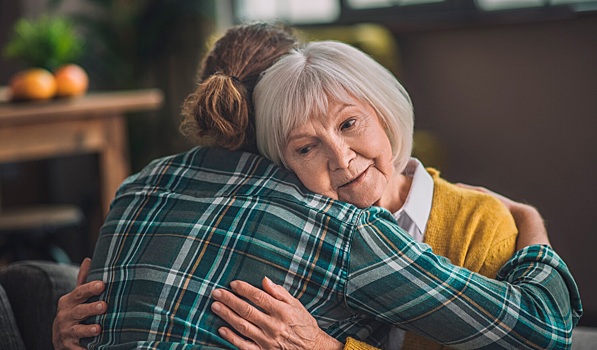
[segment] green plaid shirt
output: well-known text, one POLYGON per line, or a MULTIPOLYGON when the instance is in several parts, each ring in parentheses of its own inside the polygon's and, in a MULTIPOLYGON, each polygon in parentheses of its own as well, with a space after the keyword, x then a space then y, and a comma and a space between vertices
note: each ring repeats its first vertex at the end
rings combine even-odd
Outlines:
POLYGON ((264 275, 282 284, 301 300, 325 331, 341 340, 349 336, 379 345, 390 324, 426 335, 451 346, 463 348, 492 347, 545 349, 570 347, 572 329, 581 313, 578 289, 565 264, 548 246, 532 246, 518 253, 503 269, 499 278, 511 284, 488 279, 452 265, 444 258, 434 255, 427 245, 416 243, 399 228, 389 212, 379 207, 363 209, 314 194, 305 189, 294 175, 255 155, 218 149, 196 148, 188 152, 154 161, 142 171, 126 180, 118 191, 97 243, 90 278, 108 282, 102 298, 108 303, 108 313, 90 321, 101 323, 103 333, 90 342, 91 348, 149 348, 174 349, 207 347, 230 348, 230 344, 218 336, 217 329, 224 324, 210 309, 212 291, 238 278, 259 286, 264 275))

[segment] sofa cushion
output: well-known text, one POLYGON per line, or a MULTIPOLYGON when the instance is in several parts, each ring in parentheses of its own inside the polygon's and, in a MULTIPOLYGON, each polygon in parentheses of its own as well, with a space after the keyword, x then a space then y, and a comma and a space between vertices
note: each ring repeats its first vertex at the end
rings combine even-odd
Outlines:
POLYGON ((13 312, 9 301, 4 289, 0 285, 0 349, 7 350, 24 350, 25 348, 14 318, 13 312))
POLYGON ((24 261, 11 264, 0 271, 0 284, 4 289, 11 306, 17 326, 22 336, 26 349, 53 349, 51 339, 52 323, 56 313, 58 299, 64 294, 72 290, 76 285, 78 266, 65 265, 47 261, 24 261))

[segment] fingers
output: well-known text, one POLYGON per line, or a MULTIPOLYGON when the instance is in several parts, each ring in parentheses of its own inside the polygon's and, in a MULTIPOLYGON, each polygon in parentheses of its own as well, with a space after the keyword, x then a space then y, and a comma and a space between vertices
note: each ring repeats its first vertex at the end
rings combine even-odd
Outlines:
POLYGON ((517 244, 516 249, 519 250, 527 246, 537 244, 550 245, 550 243, 544 223, 538 211, 533 207, 529 205, 514 201, 502 195, 482 187, 466 185, 464 184, 456 184, 461 187, 479 191, 493 196, 503 203, 512 215, 519 232, 517 239, 517 244))
POLYGON ((218 329, 218 333, 226 340, 236 347, 240 349, 247 350, 254 350, 260 349, 258 345, 251 341, 243 338, 238 335, 228 328, 226 327, 222 327, 218 329))
POLYGON ((105 286, 104 282, 100 281, 91 281, 93 282, 86 283, 77 287, 71 292, 67 294, 60 298, 59 303, 67 303, 70 305, 76 304, 80 304, 84 302, 91 297, 100 295, 103 291, 105 286))
POLYGON ((289 301, 292 297, 288 292, 288 291, 281 286, 274 283, 267 277, 263 277, 262 284, 264 290, 273 297, 278 300, 283 301, 289 301))
MULTIPOLYGON (((245 298, 266 312, 266 313, 271 314, 277 310, 276 306, 278 306, 278 300, 271 296, 267 293, 262 290, 251 285, 243 281, 232 281, 230 285, 232 289, 236 294, 245 298)), ((276 294, 279 294, 280 292, 276 290, 276 294)), ((239 315, 244 316, 243 313, 239 315)), ((276 286, 274 285, 272 289, 276 286)), ((272 284, 274 283, 270 281, 272 284)))
MULTIPOLYGON (((217 289, 212 293, 212 297, 221 303, 214 303, 216 307, 223 306, 227 309, 231 310, 235 315, 236 317, 244 319, 252 323, 262 324, 268 322, 267 315, 234 294, 228 291, 221 289, 217 289)), ((238 293, 240 295, 244 295, 239 293, 238 293)))
POLYGON ((488 193, 492 193, 488 189, 480 186, 474 186, 466 184, 461 183, 457 183, 455 184, 459 187, 477 191, 479 192, 488 193))
POLYGON ((91 259, 89 258, 85 258, 81 264, 78 272, 77 279, 77 286, 79 286, 85 283, 86 282, 91 264, 91 259))
POLYGON ((215 299, 220 301, 213 302, 210 309, 236 330, 243 335, 252 339, 263 339, 265 336, 259 327, 254 324, 256 322, 266 322, 265 317, 261 312, 240 299, 229 292, 222 290, 215 290, 212 294, 215 299))
POLYGON ((69 328, 67 327, 60 332, 55 324, 54 326, 53 333, 53 345, 55 350, 73 350, 86 349, 80 345, 79 342, 81 338, 98 336, 101 330, 100 325, 85 325, 75 324, 69 328))
MULTIPOLYGON (((79 344, 79 338, 95 336, 100 333, 100 326, 96 324, 92 325, 81 325, 79 322, 90 317, 105 313, 107 309, 107 304, 103 301, 98 301, 90 303, 85 303, 89 298, 101 294, 105 288, 105 284, 101 281, 95 281, 79 285, 72 291, 62 296, 58 302, 57 312, 52 327, 52 340, 55 349, 82 349, 79 344)), ((90 260, 88 262, 84 261, 81 266, 78 277, 78 283, 85 281, 89 266, 90 260)))
POLYGON ((262 283, 265 292, 245 282, 239 281, 231 281, 232 292, 221 289, 215 289, 212 295, 217 301, 212 304, 212 310, 232 327, 229 328, 223 327, 219 329, 220 335, 238 348, 243 349, 293 348, 302 349, 310 349, 317 348, 317 343, 325 339, 320 333, 327 335, 320 329, 315 320, 304 306, 281 286, 275 284, 269 278, 263 278, 262 283), (231 330, 231 329, 236 330, 241 336, 231 330), (243 336, 251 340, 246 340, 243 336))
POLYGON ((82 338, 93 337, 99 335, 101 329, 99 325, 95 324, 91 325, 75 324, 71 329, 70 336, 73 338, 81 339, 82 338))
POLYGON ((98 335, 101 329, 98 324, 87 325, 79 324, 80 321, 89 317, 101 314, 105 312, 107 308, 107 304, 102 301, 86 304, 65 307, 64 302, 59 301, 57 313, 52 326, 52 339, 54 348, 59 350, 66 349, 84 349, 78 345, 80 338, 91 337, 98 335))
POLYGON ((92 303, 88 304, 82 304, 75 306, 72 310, 71 315, 73 320, 80 321, 88 318, 92 316, 103 314, 106 310, 107 304, 102 301, 92 303))
POLYGON ((497 199, 505 205, 508 210, 512 212, 512 211, 517 209, 522 204, 514 201, 498 193, 492 191, 484 187, 467 185, 460 183, 455 184, 460 187, 476 191, 490 195, 497 199))

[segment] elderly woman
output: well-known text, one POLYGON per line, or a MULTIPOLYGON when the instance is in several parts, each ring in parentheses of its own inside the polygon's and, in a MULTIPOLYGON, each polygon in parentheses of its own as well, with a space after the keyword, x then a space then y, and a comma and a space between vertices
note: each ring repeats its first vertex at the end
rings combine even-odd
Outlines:
MULTIPOLYGON (((493 278, 515 251, 517 230, 510 212, 496 198, 480 192, 455 186, 441 179, 438 171, 431 169, 426 172, 418 160, 410 159, 414 121, 411 100, 403 87, 393 75, 370 57, 355 48, 341 42, 326 41, 309 43, 304 48, 293 50, 265 72, 256 87, 253 96, 256 113, 256 133, 259 152, 272 161, 293 171, 307 188, 314 192, 361 207, 380 206, 391 211, 400 225, 417 240, 430 244, 435 253, 447 257, 453 263, 493 278)), ((430 342, 409 332, 404 340, 404 348, 432 348, 430 342)), ((392 331, 389 344, 401 345, 403 333, 396 328, 392 331)))
POLYGON ((327 41, 307 44, 303 49, 294 50, 265 72, 255 89, 256 131, 259 152, 272 161, 293 171, 309 190, 362 207, 374 205, 384 207, 393 213, 401 227, 408 231, 417 240, 430 244, 436 253, 449 258, 451 262, 493 278, 514 252, 517 232, 512 216, 500 202, 491 196, 452 185, 441 179, 438 171, 431 169, 426 172, 418 160, 410 158, 413 137, 413 108, 407 92, 392 74, 364 53, 344 43, 327 41))

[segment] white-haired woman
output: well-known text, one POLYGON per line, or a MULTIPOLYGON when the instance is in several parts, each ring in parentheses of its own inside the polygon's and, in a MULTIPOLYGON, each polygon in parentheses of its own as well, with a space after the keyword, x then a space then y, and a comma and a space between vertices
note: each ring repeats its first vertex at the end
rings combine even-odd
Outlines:
MULTIPOLYGON (((258 149, 262 155, 294 172, 305 186, 312 191, 361 207, 380 206, 392 212, 402 228, 409 232, 415 239, 430 244, 436 254, 449 258, 453 263, 493 278, 515 251, 517 230, 510 211, 495 198, 485 193, 456 186, 441 179, 438 171, 431 169, 426 170, 418 160, 411 158, 414 119, 412 103, 405 89, 391 73, 370 57, 352 46, 339 42, 311 42, 302 48, 294 50, 264 72, 254 91, 253 98, 256 114, 256 133, 258 149)), ((394 348, 441 348, 441 346, 411 333, 406 334, 394 327, 385 345, 394 348)))

